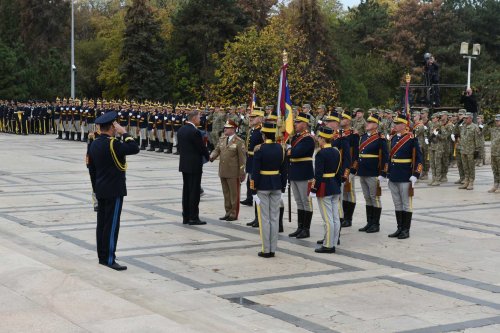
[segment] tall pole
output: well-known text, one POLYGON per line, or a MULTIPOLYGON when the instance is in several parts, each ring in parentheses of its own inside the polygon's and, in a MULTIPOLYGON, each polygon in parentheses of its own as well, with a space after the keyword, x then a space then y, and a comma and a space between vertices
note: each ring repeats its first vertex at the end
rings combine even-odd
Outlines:
POLYGON ((467 88, 470 89, 471 73, 471 63, 472 57, 468 57, 468 69, 467 84, 467 88))
POLYGON ((74 59, 74 0, 71 0, 71 97, 74 101, 75 97, 75 68, 76 70, 74 59))

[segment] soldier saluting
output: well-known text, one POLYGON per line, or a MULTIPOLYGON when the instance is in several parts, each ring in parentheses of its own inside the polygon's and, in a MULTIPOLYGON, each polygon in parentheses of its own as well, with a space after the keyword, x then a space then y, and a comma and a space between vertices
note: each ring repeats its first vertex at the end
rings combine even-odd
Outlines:
POLYGON ((98 202, 96 238, 99 263, 115 270, 124 270, 128 268, 119 264, 114 260, 120 225, 120 218, 123 202, 123 197, 127 195, 125 176, 127 165, 125 156, 139 153, 140 149, 135 140, 127 133, 125 129, 116 122, 117 112, 111 111, 96 119, 96 124, 100 125, 100 135, 91 145, 89 151, 89 171, 95 179, 95 192, 98 202), (116 135, 121 136, 123 141, 116 139, 116 135))

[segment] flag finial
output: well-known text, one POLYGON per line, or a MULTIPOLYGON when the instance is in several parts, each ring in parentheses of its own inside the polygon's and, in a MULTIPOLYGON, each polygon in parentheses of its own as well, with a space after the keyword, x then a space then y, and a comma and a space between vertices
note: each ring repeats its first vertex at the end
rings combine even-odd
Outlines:
POLYGON ((255 91, 256 85, 256 81, 253 81, 253 88, 255 91))
POLYGON ((406 81, 406 83, 410 83, 411 80, 411 76, 408 72, 405 77, 406 81))
POLYGON ((283 58, 283 63, 286 64, 288 63, 288 52, 287 54, 286 49, 284 49, 282 54, 283 58))

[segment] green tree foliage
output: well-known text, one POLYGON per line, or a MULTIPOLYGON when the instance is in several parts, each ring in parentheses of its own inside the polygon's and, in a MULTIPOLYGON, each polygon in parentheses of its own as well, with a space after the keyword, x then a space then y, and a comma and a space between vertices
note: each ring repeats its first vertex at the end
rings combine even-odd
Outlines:
POLYGON ((147 0, 134 0, 131 6, 127 8, 127 12, 125 16, 125 28, 120 71, 126 84, 127 97, 138 99, 161 99, 165 97, 164 66, 164 41, 161 36, 160 31, 160 26, 152 7, 149 5, 147 0))

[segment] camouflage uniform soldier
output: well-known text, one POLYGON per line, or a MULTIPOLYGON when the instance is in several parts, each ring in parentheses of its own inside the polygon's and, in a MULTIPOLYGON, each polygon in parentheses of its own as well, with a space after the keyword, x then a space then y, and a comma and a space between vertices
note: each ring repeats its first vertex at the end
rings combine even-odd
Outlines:
POLYGON ((480 142, 480 131, 478 126, 472 122, 473 113, 467 112, 465 116, 464 127, 463 131, 460 138, 460 146, 462 158, 462 163, 464 168, 465 176, 464 184, 458 188, 463 189, 472 190, 473 188, 475 177, 475 163, 474 158, 478 155, 478 151, 480 142))
POLYGON ((246 140, 247 133, 249 130, 249 119, 246 115, 246 110, 250 110, 251 109, 247 108, 246 104, 243 104, 238 107, 237 111, 238 121, 235 123, 239 126, 238 127, 237 135, 244 140, 246 140))
POLYGON ((366 121, 364 118, 364 113, 363 109, 359 108, 356 108, 352 110, 355 115, 355 117, 352 121, 352 126, 354 133, 359 135, 361 137, 366 131, 365 129, 366 121))
MULTIPOLYGON (((311 105, 309 104, 304 104, 302 107, 302 112, 308 114, 310 120, 309 125, 310 123, 312 127, 315 123, 316 125, 316 117, 314 117, 314 116, 311 111, 312 111, 311 105)), ((312 130, 314 129, 313 127, 312 130)))
MULTIPOLYGON (((421 114, 418 110, 413 113, 414 118, 413 119, 414 122, 413 131, 415 137, 418 141, 418 145, 422 153, 422 158, 423 160, 427 159, 428 155, 428 144, 425 142, 428 142, 428 128, 423 123, 421 119, 421 114)), ((427 171, 423 172, 419 179, 424 180, 428 179, 427 171)))
POLYGON ((440 182, 448 182, 447 175, 449 169, 450 157, 451 153, 452 155, 451 148, 451 135, 453 132, 453 124, 449 120, 447 111, 441 111, 441 130, 443 138, 443 157, 441 161, 442 165, 442 172, 440 182))
POLYGON ((226 121, 229 120, 231 120, 237 124, 238 124, 241 119, 239 114, 237 114, 236 109, 233 105, 225 110, 228 111, 228 112, 226 116, 226 121))
POLYGON ((460 109, 458 113, 458 117, 457 121, 454 126, 453 134, 452 134, 451 138, 454 143, 455 153, 454 153, 456 160, 459 173, 459 179, 453 184, 463 184, 465 177, 464 170, 462 162, 460 146, 460 138, 462 133, 462 129, 464 128, 463 124, 465 113, 465 109, 460 109))
POLYGON ((476 159, 476 166, 480 166, 485 163, 483 162, 485 157, 485 142, 484 127, 484 120, 482 115, 478 115, 477 118, 477 123, 480 130, 480 136, 479 151, 479 155, 476 159))
MULTIPOLYGON (((492 188, 487 192, 492 193, 500 193, 500 114, 495 115, 495 122, 492 127, 488 126, 485 129, 486 133, 490 132, 491 138, 491 165, 493 173, 494 179, 494 184, 492 188)), ((493 124, 493 121, 489 122, 493 124)))
POLYGON ((211 113, 207 119, 207 121, 212 121, 212 124, 211 141, 214 145, 218 143, 222 130, 223 132, 224 125, 226 121, 226 115, 223 109, 219 106, 217 106, 212 114, 211 113))
POLYGON ((429 143, 430 159, 430 163, 432 171, 432 182, 427 185, 431 186, 439 186, 442 175, 442 161, 444 154, 444 144, 445 138, 441 130, 441 123, 439 122, 440 114, 435 112, 432 116, 432 120, 430 130, 430 134, 431 132, 429 143))

